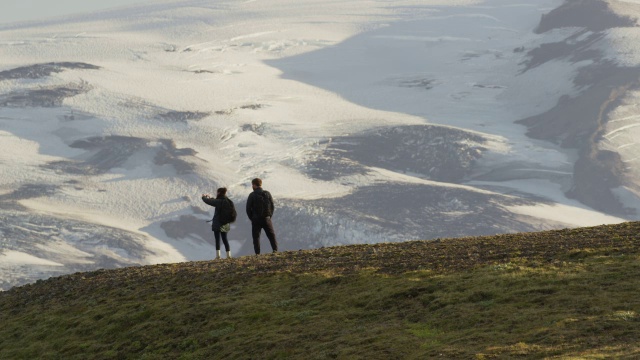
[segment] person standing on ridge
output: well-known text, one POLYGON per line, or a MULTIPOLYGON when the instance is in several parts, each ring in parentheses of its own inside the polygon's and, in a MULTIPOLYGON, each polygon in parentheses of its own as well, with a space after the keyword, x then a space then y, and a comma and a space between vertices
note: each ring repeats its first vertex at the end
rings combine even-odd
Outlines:
POLYGON ((246 206, 246 212, 252 224, 252 233, 254 249, 256 254, 260 254, 260 232, 264 229, 266 235, 269 240, 274 253, 278 252, 278 245, 272 221, 271 219, 274 212, 274 205, 272 197, 270 193, 262 189, 262 179, 256 178, 251 181, 253 192, 249 195, 246 206))
POLYGON ((209 194, 202 194, 202 200, 209 205, 215 207, 214 215, 211 221, 212 223, 212 231, 214 232, 216 251, 216 259, 220 259, 220 240, 222 239, 226 252, 226 257, 231 258, 230 248, 227 235, 230 230, 230 223, 235 221, 236 217, 236 212, 233 202, 226 196, 227 188, 218 188, 216 198, 212 198, 209 194))

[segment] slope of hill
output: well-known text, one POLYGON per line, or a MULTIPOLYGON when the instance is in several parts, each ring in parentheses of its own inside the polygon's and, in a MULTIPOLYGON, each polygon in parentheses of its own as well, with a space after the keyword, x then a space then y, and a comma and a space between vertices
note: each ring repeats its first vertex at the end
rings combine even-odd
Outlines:
POLYGON ((468 359, 517 358, 637 358, 640 354, 640 301, 636 293, 640 285, 640 222, 595 227, 484 237, 346 246, 243 257, 228 260, 157 265, 80 273, 53 278, 0 293, 0 359, 174 359, 283 358, 318 359, 345 358, 355 359, 424 358, 468 359))

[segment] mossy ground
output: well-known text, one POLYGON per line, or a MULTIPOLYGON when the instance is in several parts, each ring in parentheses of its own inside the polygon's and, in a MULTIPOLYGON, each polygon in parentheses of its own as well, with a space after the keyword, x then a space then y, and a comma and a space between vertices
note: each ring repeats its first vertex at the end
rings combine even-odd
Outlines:
POLYGON ((0 359, 360 359, 442 359, 544 358, 571 359, 640 358, 640 222, 597 227, 488 237, 339 247, 245 257, 230 260, 159 265, 68 275, 13 289, 0 295, 0 359))

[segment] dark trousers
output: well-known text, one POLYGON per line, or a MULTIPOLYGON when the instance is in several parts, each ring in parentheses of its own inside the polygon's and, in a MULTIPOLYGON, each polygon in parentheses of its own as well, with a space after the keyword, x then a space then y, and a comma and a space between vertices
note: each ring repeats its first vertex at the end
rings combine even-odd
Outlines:
POLYGON ((220 250, 220 243, 221 237, 225 248, 225 251, 230 251, 230 247, 228 242, 227 233, 228 232, 224 232, 216 231, 214 229, 214 234, 216 246, 216 250, 220 250))
POLYGON ((270 217, 260 219, 252 220, 252 233, 254 249, 256 254, 260 254, 260 238, 261 230, 265 229, 264 230, 266 235, 270 242, 273 251, 276 252, 278 248, 275 231, 270 217))

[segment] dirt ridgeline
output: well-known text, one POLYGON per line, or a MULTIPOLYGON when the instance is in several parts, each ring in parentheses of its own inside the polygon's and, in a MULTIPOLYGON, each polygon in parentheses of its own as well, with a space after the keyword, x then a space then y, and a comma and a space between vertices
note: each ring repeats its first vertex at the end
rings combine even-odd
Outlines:
POLYGON ((143 266, 72 274, 37 282, 33 284, 15 288, 0 294, 0 298, 7 296, 13 297, 12 303, 17 306, 35 302, 60 301, 79 292, 86 294, 99 289, 126 289, 143 292, 165 289, 185 282, 195 285, 226 279, 240 281, 249 276, 266 276, 278 273, 289 273, 294 274, 326 272, 333 276, 348 274, 364 269, 390 275, 419 270, 426 270, 438 273, 466 270, 485 265, 508 263, 512 261, 529 266, 539 266, 579 259, 583 256, 640 254, 640 222, 629 222, 621 224, 531 233, 523 233, 469 238, 362 245, 341 246, 311 250, 303 250, 219 260, 143 266))

